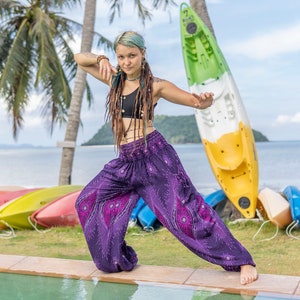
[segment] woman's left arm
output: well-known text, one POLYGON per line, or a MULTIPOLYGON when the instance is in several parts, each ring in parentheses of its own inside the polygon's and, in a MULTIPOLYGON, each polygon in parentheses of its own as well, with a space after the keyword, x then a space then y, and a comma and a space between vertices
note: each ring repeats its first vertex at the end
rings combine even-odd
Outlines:
POLYGON ((155 78, 155 84, 157 88, 157 94, 158 98, 163 98, 171 102, 178 104, 192 107, 200 109, 204 109, 212 105, 213 99, 214 94, 211 92, 207 92, 199 94, 199 95, 192 93, 187 92, 181 89, 174 84, 166 80, 155 78))

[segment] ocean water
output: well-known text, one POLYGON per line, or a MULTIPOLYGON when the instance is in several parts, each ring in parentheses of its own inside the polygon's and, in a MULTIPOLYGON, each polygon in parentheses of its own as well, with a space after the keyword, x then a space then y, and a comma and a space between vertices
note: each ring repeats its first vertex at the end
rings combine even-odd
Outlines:
MULTIPOLYGON (((28 187, 44 187, 57 185, 59 173, 61 156, 62 151, 61 148, 50 147, 40 148, 22 148, 0 149, 0 186, 10 186, 14 185, 28 187)), ((294 185, 300 188, 300 141, 279 141, 277 142, 256 143, 259 165, 259 184, 260 188, 268 187, 279 191, 288 185, 294 185)), ((174 146, 187 172, 191 178, 194 184, 201 193, 205 194, 220 188, 211 170, 204 150, 202 144, 173 145, 174 146)), ((85 185, 97 174, 108 161, 116 157, 114 146, 93 146, 89 147, 77 147, 76 149, 72 175, 72 183, 85 185)))

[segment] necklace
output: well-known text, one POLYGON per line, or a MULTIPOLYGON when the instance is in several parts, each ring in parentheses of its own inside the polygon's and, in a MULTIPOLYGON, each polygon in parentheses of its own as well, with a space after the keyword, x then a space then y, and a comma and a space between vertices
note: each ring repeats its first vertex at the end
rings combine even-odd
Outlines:
POLYGON ((139 79, 140 79, 141 75, 138 76, 134 78, 130 78, 130 80, 126 75, 126 80, 131 81, 135 81, 139 79))

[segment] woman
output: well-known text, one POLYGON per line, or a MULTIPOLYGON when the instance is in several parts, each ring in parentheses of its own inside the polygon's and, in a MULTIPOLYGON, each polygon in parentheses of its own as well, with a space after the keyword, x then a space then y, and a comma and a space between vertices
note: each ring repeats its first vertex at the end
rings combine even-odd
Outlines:
POLYGON ((76 207, 92 258, 99 269, 105 272, 129 271, 134 268, 138 260, 135 252, 124 240, 130 215, 139 197, 143 198, 163 225, 179 239, 183 244, 200 257, 212 263, 222 266, 227 271, 241 271, 240 280, 241 284, 251 283, 258 278, 255 265, 249 253, 233 236, 212 208, 206 204, 191 182, 174 150, 153 126, 154 109, 159 99, 163 98, 171 102, 200 109, 204 109, 213 104, 213 93, 192 94, 182 90, 170 82, 154 77, 145 58, 146 50, 143 37, 134 31, 127 31, 116 37, 114 48, 119 66, 113 67, 106 56, 87 53, 75 54, 75 60, 82 69, 110 87, 106 102, 108 118, 111 122, 116 144, 119 150, 119 156, 105 165, 103 170, 84 188, 76 203, 76 207))

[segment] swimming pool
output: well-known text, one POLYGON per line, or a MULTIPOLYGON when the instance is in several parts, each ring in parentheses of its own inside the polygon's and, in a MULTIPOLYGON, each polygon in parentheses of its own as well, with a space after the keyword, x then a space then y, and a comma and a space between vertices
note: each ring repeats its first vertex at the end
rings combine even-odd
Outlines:
MULTIPOLYGON (((79 280, 67 278, 62 278, 26 275, 6 273, 0 273, 0 300, 15 300, 19 299, 26 300, 100 300, 151 300, 202 300, 207 299, 211 300, 215 299, 224 300, 240 300, 244 299, 241 295, 233 294, 221 293, 217 291, 200 290, 193 287, 185 287, 178 285, 164 285, 143 283, 138 285, 130 284, 113 283, 85 280, 79 280)), ((268 300, 274 299, 278 300, 283 299, 292 299, 285 296, 261 294, 254 296, 247 296, 247 299, 268 300)))

